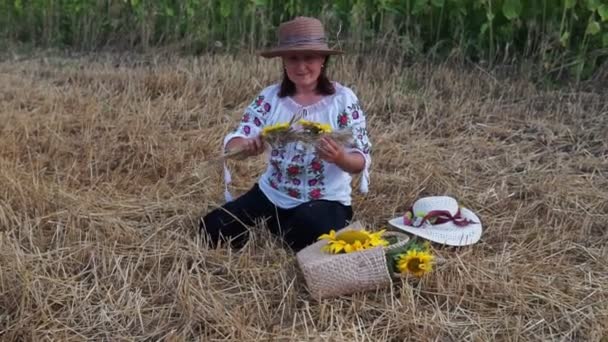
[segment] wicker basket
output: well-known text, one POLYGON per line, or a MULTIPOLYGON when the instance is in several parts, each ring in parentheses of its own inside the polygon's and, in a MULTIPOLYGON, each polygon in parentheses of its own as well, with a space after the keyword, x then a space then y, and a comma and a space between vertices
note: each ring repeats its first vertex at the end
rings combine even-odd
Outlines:
MULTIPOLYGON (((410 238, 405 234, 397 232, 387 231, 383 235, 396 237, 399 241, 386 247, 379 247, 357 252, 342 254, 331 254, 321 249, 329 242, 321 240, 301 250, 297 255, 297 261, 306 281, 308 289, 312 296, 318 300, 388 287, 392 285, 392 280, 395 275, 391 274, 387 262, 385 253, 389 250, 400 247, 407 243, 410 238)), ((339 231, 363 229, 361 223, 357 221, 339 231)))

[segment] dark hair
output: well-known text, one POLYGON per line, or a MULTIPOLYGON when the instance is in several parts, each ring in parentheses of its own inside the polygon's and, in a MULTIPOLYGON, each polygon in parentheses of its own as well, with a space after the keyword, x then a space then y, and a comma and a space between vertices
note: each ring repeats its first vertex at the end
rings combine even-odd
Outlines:
MULTIPOLYGON (((324 65, 321 70, 318 80, 316 90, 318 94, 323 95, 331 95, 335 93, 335 88, 327 76, 326 72, 329 60, 329 56, 325 57, 324 65)), ((278 95, 280 97, 292 96, 295 95, 296 89, 295 85, 289 78, 285 69, 283 69, 283 77, 278 95)))

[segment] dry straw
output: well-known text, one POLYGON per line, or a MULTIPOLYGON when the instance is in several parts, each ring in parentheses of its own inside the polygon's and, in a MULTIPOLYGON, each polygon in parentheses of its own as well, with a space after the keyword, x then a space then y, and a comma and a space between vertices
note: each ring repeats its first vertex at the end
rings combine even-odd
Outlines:
MULTIPOLYGON (((251 241, 241 250, 205 248, 196 235, 199 216, 222 202, 221 175, 216 168, 201 168, 199 179, 191 176, 189 167, 217 154, 218 144, 239 115, 231 109, 245 107, 260 86, 276 81, 276 63, 217 55, 185 59, 161 56, 111 55, 97 54, 80 58, 28 58, 16 56, 0 61, 0 338, 4 341, 134 341, 368 341, 410 340, 427 341, 600 341, 606 336, 608 307, 608 236, 605 228, 608 221, 608 91, 604 83, 582 89, 545 89, 512 72, 507 79, 464 66, 417 64, 399 70, 398 61, 366 56, 358 59, 346 57, 332 66, 332 77, 355 86, 367 113, 373 150, 373 186, 366 197, 353 196, 354 215, 367 226, 380 227, 422 195, 450 194, 481 213, 487 227, 481 241, 473 246, 451 248, 433 245, 433 252, 448 260, 415 285, 398 281, 390 288, 319 302, 311 300, 293 254, 259 226, 250 227, 251 241)), ((238 163, 236 188, 244 192, 256 179, 261 163, 238 163)))

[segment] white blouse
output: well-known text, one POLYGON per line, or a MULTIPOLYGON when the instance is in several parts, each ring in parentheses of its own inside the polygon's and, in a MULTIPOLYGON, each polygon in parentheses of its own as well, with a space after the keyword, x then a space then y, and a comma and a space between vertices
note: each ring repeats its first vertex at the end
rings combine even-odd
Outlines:
MULTIPOLYGON (((364 194, 368 191, 371 144, 367 133, 365 116, 358 99, 351 89, 338 83, 334 83, 336 91, 333 95, 326 96, 316 103, 308 106, 303 106, 297 103, 290 97, 279 98, 280 84, 275 84, 263 89, 254 101, 247 107, 241 120, 236 129, 224 138, 224 149, 229 141, 236 137, 252 137, 260 135, 264 126, 290 121, 295 114, 301 114, 301 118, 310 121, 329 124, 333 130, 342 129, 351 129, 353 133, 354 143, 346 148, 347 152, 356 151, 365 157, 365 164, 359 190, 364 194)), ((290 143, 272 149, 268 157, 268 165, 258 182, 261 190, 276 207, 288 209, 312 200, 327 200, 338 201, 345 205, 351 205, 351 175, 332 163, 326 162, 319 157, 313 148, 308 147, 301 143, 290 143)), ((225 195, 228 202, 232 200, 228 187, 232 177, 224 164, 225 195)))

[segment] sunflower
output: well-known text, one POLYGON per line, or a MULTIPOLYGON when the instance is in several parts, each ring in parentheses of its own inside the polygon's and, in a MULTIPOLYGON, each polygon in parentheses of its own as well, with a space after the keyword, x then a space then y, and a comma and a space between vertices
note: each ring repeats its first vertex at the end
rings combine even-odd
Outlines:
POLYGON ((305 129, 310 131, 316 134, 329 133, 333 132, 332 131, 331 125, 301 119, 300 121, 299 119, 299 124, 305 129))
POLYGON ((374 233, 364 230, 349 230, 337 233, 332 229, 329 234, 324 234, 319 237, 319 240, 325 239, 330 242, 322 248, 324 250, 334 254, 343 253, 341 252, 348 253, 365 250, 379 246, 388 246, 388 241, 382 238, 382 234, 386 231, 382 230, 374 233))
POLYGON ((428 247, 423 250, 410 250, 405 254, 404 254, 399 257, 397 267, 401 273, 411 273, 416 276, 420 277, 429 272, 432 271, 432 265, 434 257, 430 253, 427 249, 428 247))
POLYGON ((263 128, 262 135, 263 137, 267 137, 268 135, 289 131, 290 127, 290 123, 278 123, 276 124, 267 126, 263 128))

